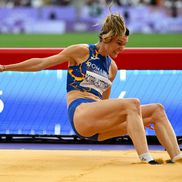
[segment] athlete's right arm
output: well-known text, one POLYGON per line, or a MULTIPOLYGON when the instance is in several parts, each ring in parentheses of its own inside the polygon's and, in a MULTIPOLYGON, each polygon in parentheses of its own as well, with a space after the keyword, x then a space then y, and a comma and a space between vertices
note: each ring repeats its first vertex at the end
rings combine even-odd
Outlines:
POLYGON ((50 67, 67 62, 74 64, 78 64, 76 62, 78 55, 79 57, 78 52, 80 52, 81 53, 79 45, 74 45, 67 48, 66 48, 61 52, 55 55, 49 57, 43 58, 32 58, 19 63, 6 65, 0 65, 0 72, 5 71, 24 71, 28 72, 35 71, 39 71, 47 68, 50 67))

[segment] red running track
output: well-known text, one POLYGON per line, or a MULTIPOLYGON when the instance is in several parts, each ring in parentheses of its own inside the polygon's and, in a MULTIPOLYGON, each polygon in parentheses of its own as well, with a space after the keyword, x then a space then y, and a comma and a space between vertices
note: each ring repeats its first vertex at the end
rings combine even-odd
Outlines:
MULTIPOLYGON (((154 69, 170 70, 174 69, 175 70, 182 70, 182 48, 126 48, 115 60, 117 64, 119 69, 136 70, 156 70, 154 69)), ((10 64, 20 62, 27 59, 35 57, 45 57, 53 55, 58 53, 64 49, 62 48, 0 48, 0 64, 10 64)), ((67 69, 67 64, 62 64, 64 65, 58 65, 54 67, 48 68, 51 69, 67 69)))

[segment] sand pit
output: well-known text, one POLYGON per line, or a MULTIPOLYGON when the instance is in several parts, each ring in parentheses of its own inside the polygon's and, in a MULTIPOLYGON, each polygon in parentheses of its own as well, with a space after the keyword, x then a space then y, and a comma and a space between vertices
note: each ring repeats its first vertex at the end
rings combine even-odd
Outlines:
MULTIPOLYGON (((141 164, 137 157, 137 153, 133 150, 115 151, 83 150, 0 150, 0 182, 122 182, 182 182, 182 164, 165 164, 154 166, 146 164, 141 164)), ((165 151, 151 151, 152 155, 156 158, 161 158, 165 160, 170 159, 165 151)))

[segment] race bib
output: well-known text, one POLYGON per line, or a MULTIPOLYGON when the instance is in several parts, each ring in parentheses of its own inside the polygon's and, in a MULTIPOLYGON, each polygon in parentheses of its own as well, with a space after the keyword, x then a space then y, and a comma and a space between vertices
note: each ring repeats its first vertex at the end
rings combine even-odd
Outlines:
POLYGON ((86 73, 85 78, 80 84, 80 86, 93 89, 97 91, 102 95, 103 92, 109 88, 112 84, 112 83, 109 79, 98 74, 87 70, 86 73))

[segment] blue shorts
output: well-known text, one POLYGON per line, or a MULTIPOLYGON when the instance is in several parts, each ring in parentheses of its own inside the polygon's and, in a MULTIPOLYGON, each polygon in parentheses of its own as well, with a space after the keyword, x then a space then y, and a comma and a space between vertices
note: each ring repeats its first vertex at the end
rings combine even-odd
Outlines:
MULTIPOLYGON (((76 134, 77 135, 81 138, 90 139, 88 140, 97 141, 98 139, 98 134, 96 134, 90 137, 86 137, 82 136, 77 132, 75 127, 74 124, 73 117, 74 119, 74 113, 77 107, 78 106, 82 103, 96 102, 95 100, 91 99, 84 98, 80 98, 75 100, 69 105, 68 110, 68 112, 69 120, 71 124, 73 129, 76 134)), ((85 122, 87 122, 86 120, 85 118, 85 122)))

